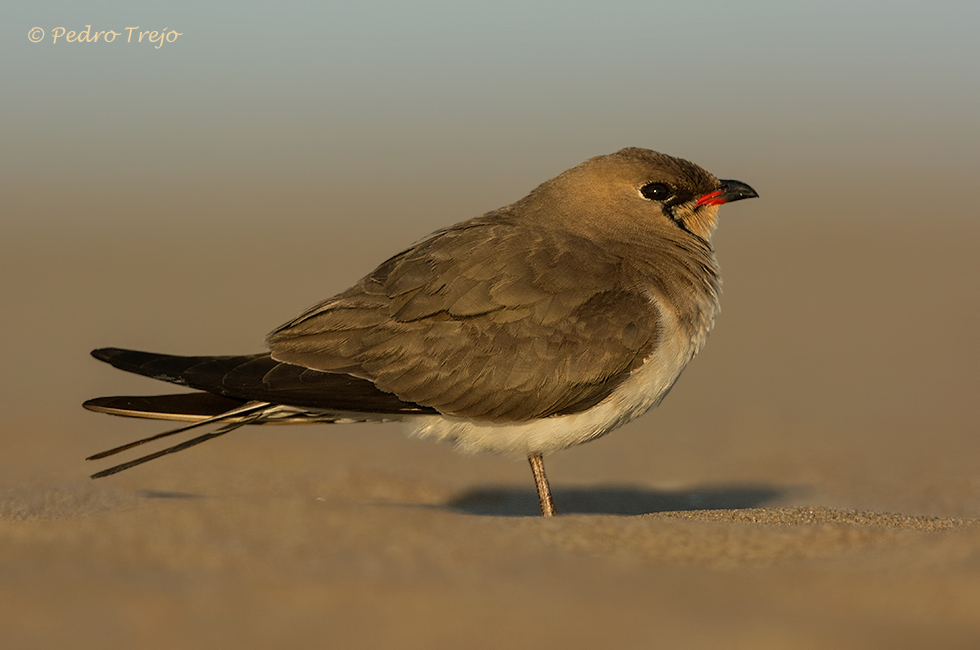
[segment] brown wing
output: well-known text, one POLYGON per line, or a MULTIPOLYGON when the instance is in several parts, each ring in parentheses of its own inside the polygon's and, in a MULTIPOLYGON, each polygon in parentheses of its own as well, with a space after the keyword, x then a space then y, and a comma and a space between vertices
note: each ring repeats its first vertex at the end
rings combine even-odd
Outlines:
POLYGON ((657 331, 657 315, 647 298, 631 285, 618 260, 585 238, 532 230, 507 223, 498 217, 493 222, 477 219, 440 234, 389 260, 348 291, 317 306, 269 335, 273 359, 321 370, 347 373, 373 381, 379 389, 395 394, 399 399, 435 408, 443 414, 487 420, 519 421, 585 410, 602 400, 650 353, 657 331))

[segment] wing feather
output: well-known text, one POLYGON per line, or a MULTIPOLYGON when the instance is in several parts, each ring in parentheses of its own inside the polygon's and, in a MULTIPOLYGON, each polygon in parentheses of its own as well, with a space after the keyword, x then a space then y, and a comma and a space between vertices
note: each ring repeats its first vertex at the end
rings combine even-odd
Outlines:
POLYGON ((521 227, 498 214, 493 220, 479 219, 439 234, 388 261, 349 290, 317 306, 269 335, 273 359, 330 372, 344 371, 373 382, 378 389, 453 416, 500 421, 518 421, 586 410, 606 397, 650 353, 657 335, 658 313, 618 258, 589 240, 562 233, 561 240, 546 231, 521 227))
POLYGON ((256 401, 334 411, 388 414, 436 413, 432 408, 401 400, 394 394, 380 390, 370 381, 343 373, 325 372, 274 360, 269 354, 211 357, 186 357, 110 348, 92 351, 93 356, 123 370, 205 391, 241 402, 256 401))

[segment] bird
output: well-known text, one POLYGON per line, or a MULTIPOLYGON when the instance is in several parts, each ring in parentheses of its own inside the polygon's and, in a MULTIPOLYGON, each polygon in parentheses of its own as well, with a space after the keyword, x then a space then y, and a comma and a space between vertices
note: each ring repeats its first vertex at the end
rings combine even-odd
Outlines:
POLYGON ((180 356, 111 348, 94 349, 92 356, 119 369, 190 388, 194 391, 169 395, 100 397, 86 401, 83 407, 100 413, 188 422, 182 426, 90 456, 96 460, 205 425, 217 427, 207 433, 91 475, 98 479, 226 434, 244 425, 282 423, 402 422, 418 438, 452 443, 459 451, 526 457, 530 463, 543 517, 557 514, 543 462, 544 456, 601 437, 658 405, 706 340, 719 312, 720 274, 711 241, 720 205, 759 196, 746 182, 719 179, 692 162, 647 149, 632 147, 589 159, 547 181, 516 202, 436 232, 384 262, 350 288, 314 306, 267 335, 267 352, 240 356, 180 356))

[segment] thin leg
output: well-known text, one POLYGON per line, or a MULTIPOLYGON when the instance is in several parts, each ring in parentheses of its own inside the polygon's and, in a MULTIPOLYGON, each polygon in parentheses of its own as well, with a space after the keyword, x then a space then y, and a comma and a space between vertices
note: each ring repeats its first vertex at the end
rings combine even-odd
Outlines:
POLYGON ((548 517, 553 516, 557 513, 548 481, 544 470, 543 459, 541 455, 535 455, 528 458, 532 469, 539 498, 542 516, 548 517))

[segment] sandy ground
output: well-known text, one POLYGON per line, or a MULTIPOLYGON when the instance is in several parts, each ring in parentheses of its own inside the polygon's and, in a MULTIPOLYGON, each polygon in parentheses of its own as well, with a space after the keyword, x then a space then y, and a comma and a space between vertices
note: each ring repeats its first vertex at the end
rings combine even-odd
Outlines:
POLYGON ((0 646, 7 648, 172 647, 631 648, 980 648, 980 436, 976 435, 978 230, 972 222, 938 223, 909 218, 888 225, 778 218, 779 196, 769 202, 726 207, 717 244, 725 275, 724 311, 711 340, 661 408, 606 438, 546 459, 561 517, 540 519, 527 464, 494 457, 461 457, 446 447, 404 438, 397 426, 269 427, 247 430, 108 479, 90 481, 86 476, 104 466, 81 460, 88 454, 161 429, 159 424, 88 414, 78 406, 88 396, 159 391, 150 381, 126 376, 87 358, 89 348, 110 345, 192 354, 256 351, 265 332, 369 270, 373 262, 441 223, 399 225, 388 239, 369 223, 327 261, 316 255, 316 240, 268 238, 261 228, 137 231, 133 226, 11 230, 3 239, 4 424, 0 452, 0 646))

